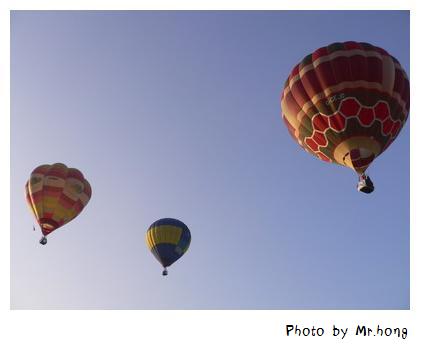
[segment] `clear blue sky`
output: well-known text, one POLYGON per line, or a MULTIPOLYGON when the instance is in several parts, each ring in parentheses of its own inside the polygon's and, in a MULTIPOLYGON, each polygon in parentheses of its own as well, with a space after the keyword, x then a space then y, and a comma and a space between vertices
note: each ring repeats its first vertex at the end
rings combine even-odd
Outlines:
POLYGON ((355 191, 356 175, 349 169, 320 161, 303 151, 290 137, 281 119, 279 99, 283 84, 292 67, 312 50, 336 41, 365 41, 384 48, 399 60, 409 74, 409 13, 404 11, 327 12, 40 12, 12 12, 11 25, 11 308, 190 309, 405 309, 409 308, 409 122, 391 147, 368 170, 377 188, 369 197, 355 191), (40 164, 60 162, 82 170, 94 189, 91 201, 78 218, 51 234, 47 247, 38 244, 40 231, 32 232, 33 219, 24 200, 24 184, 33 168, 40 164), (145 246, 144 234, 150 223, 164 216, 183 220, 192 232, 192 244, 187 254, 170 268, 168 278, 162 278, 159 264, 145 246))

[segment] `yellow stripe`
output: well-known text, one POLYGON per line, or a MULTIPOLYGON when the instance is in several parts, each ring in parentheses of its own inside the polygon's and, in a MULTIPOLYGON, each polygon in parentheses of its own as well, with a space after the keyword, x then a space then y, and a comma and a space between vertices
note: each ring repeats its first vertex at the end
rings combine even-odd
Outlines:
POLYGON ((154 227, 148 230, 146 237, 148 247, 151 249, 156 245, 163 243, 167 243, 177 245, 181 237, 183 230, 181 227, 179 227, 168 225, 161 225, 163 226, 154 227))
POLYGON ((57 203, 57 198, 48 196, 44 196, 42 201, 44 214, 49 213, 53 213, 56 205, 57 203))
POLYGON ((31 174, 30 179, 28 182, 28 186, 27 188, 30 200, 32 204, 32 210, 33 210, 38 221, 43 215, 42 196, 40 197, 35 201, 33 199, 33 194, 37 193, 41 191, 42 192, 44 175, 38 174, 31 174))
POLYGON ((149 247, 147 248, 151 250, 154 245, 154 241, 151 236, 151 231, 148 231, 146 235, 147 245, 149 247))
POLYGON ((69 217, 73 214, 72 209, 73 208, 65 208, 64 206, 57 204, 54 210, 54 212, 52 218, 54 220, 58 222, 63 219, 65 223, 66 222, 70 219, 67 217, 69 217))

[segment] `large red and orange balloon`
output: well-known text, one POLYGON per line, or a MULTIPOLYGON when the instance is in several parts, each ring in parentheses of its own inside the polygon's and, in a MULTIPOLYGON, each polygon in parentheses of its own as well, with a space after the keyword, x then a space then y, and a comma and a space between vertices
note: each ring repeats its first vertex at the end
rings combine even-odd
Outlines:
POLYGON ((46 236, 58 228, 69 222, 79 215, 90 199, 91 195, 91 186, 80 171, 74 168, 69 168, 65 165, 61 163, 56 163, 52 165, 43 165, 39 166, 33 170, 25 186, 26 196, 26 200, 40 227, 44 237, 40 241, 41 244, 47 244, 46 236))
POLYGON ((306 56, 299 64, 294 67, 285 84, 281 98, 282 116, 292 137, 305 150, 322 160, 346 166, 362 175, 375 158, 385 151, 398 135, 407 119, 409 111, 409 79, 398 61, 384 50, 368 43, 344 42, 323 47, 306 56))

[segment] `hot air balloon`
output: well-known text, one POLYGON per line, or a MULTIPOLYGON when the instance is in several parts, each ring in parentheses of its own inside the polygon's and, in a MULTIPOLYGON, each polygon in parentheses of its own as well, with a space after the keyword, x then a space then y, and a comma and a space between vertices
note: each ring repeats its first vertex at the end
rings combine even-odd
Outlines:
POLYGON ((39 166, 33 170, 25 186, 26 196, 26 200, 40 227, 43 235, 40 241, 44 246, 47 242, 47 235, 75 218, 84 209, 91 197, 91 186, 80 171, 74 168, 69 168, 65 165, 61 163, 56 163, 52 165, 43 165, 39 166))
POLYGON ((189 247, 191 240, 191 234, 187 226, 182 222, 176 219, 170 218, 164 218, 156 221, 148 228, 146 235, 146 244, 152 253, 164 268, 162 275, 167 275, 168 273, 167 268, 181 257, 182 257, 189 247))
POLYGON ((352 42, 336 43, 318 49, 304 58, 301 62, 294 67, 285 84, 281 97, 282 116, 290 134, 297 143, 305 150, 323 161, 334 163, 349 167, 359 175, 358 190, 367 193, 373 192, 374 187, 372 182, 365 172, 374 159, 387 149, 398 135, 407 119, 409 111, 409 80, 406 73, 397 60, 382 49, 367 43, 352 42))

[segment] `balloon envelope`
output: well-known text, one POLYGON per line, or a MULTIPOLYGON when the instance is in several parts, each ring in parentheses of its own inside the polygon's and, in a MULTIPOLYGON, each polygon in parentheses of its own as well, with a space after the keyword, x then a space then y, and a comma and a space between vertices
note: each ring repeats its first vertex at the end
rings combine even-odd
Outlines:
POLYGON ((69 222, 80 214, 90 199, 92 191, 89 183, 80 171, 74 168, 69 168, 65 165, 61 163, 56 163, 52 165, 43 165, 39 166, 33 170, 25 186, 26 200, 40 227, 44 236, 49 234, 58 228, 69 222))
POLYGON ((346 166, 360 174, 364 173, 373 160, 388 148, 398 135, 407 119, 409 111, 409 79, 398 61, 381 48, 366 43, 344 42, 323 47, 310 54, 294 67, 285 84, 281 98, 282 116, 292 137, 303 149, 324 161, 331 162, 346 166))
POLYGON ((164 268, 168 267, 180 258, 188 250, 191 240, 191 234, 187 226, 182 222, 176 219, 170 218, 164 218, 156 221, 148 228, 146 235, 146 244, 152 253, 164 268))

